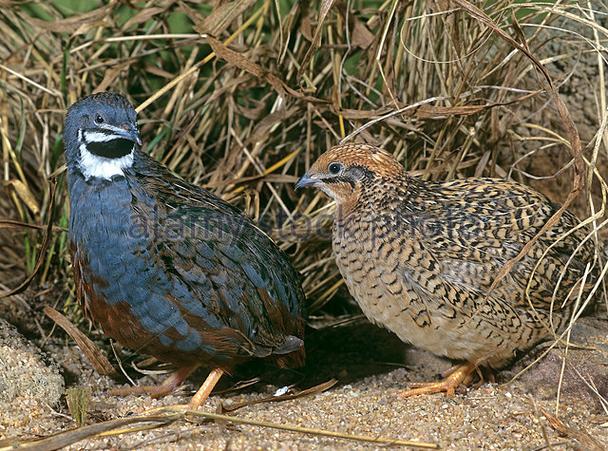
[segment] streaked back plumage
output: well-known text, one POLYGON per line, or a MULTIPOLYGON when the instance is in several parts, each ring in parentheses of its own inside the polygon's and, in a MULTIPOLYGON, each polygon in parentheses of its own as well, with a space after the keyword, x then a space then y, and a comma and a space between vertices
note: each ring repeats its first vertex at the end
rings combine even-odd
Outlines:
POLYGON ((514 258, 559 208, 536 191, 514 182, 485 178, 471 178, 447 182, 429 182, 409 176, 391 155, 371 146, 353 144, 332 148, 315 162, 306 176, 307 183, 318 186, 336 199, 338 204, 333 235, 333 246, 338 265, 349 289, 370 320, 391 330, 405 341, 443 356, 493 367, 502 367, 517 354, 562 330, 572 313, 580 290, 584 300, 599 275, 594 261, 594 246, 586 227, 581 227, 575 216, 566 211, 554 226, 540 237, 525 256, 495 288, 491 289, 495 277, 506 262, 514 258), (339 162, 345 169, 333 178, 327 168, 331 162, 339 162))

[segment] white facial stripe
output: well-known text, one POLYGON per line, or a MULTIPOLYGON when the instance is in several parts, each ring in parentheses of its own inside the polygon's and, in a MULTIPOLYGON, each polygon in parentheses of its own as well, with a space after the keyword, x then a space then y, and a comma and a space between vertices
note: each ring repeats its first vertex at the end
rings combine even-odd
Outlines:
POLYGON ((92 142, 107 142, 116 139, 121 138, 121 136, 110 133, 106 133, 97 131, 92 131, 86 130, 83 134, 85 142, 89 143, 92 142))
POLYGON ((80 143, 80 167, 86 181, 87 180, 94 177, 110 180, 115 175, 124 175, 123 169, 131 167, 133 163, 135 144, 131 153, 119 158, 107 158, 92 154, 87 148, 85 143, 80 143))

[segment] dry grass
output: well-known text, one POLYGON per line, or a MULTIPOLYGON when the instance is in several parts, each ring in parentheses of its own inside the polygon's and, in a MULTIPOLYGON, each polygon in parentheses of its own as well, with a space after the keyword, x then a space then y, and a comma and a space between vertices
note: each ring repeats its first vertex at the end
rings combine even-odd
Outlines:
MULTIPOLYGON (((0 268, 3 284, 16 288, 28 274, 36 273, 29 287, 33 307, 51 303, 77 320, 81 318, 75 300, 66 249, 67 208, 61 137, 64 109, 75 99, 96 90, 114 89, 128 94, 138 109, 146 151, 188 180, 208 188, 237 205, 266 226, 303 274, 312 314, 322 309, 342 285, 331 254, 329 236, 332 206, 320 193, 294 193, 293 184, 322 151, 346 138, 378 144, 394 153, 412 173, 431 179, 447 179, 475 175, 510 177, 534 186, 557 201, 564 201, 584 173, 588 183, 571 206, 581 218, 594 225, 593 241, 606 237, 606 177, 608 166, 606 51, 608 40, 608 5, 607 0, 516 3, 508 0, 475 3, 508 36, 544 64, 582 137, 582 160, 577 164, 574 138, 531 59, 486 24, 457 6, 463 1, 324 1, 312 4, 277 0, 223 2, 173 1, 125 3, 115 2, 81 14, 66 10, 67 1, 25 3, 8 1, 0 12, 0 122, 3 192, 0 202, 0 223, 0 268), (50 177, 57 176, 57 190, 52 203, 50 177), (44 247, 45 230, 53 230, 44 247), (54 229, 46 229, 51 217, 54 229)), ((343 301, 334 303, 331 312, 353 311, 343 301)), ((598 243, 598 261, 607 272, 606 257, 598 243)))

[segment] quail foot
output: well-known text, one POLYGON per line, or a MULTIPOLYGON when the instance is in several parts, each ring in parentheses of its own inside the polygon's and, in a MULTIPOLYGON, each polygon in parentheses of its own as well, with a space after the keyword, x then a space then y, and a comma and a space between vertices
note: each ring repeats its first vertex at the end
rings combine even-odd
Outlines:
POLYGON ((263 231, 237 209, 208 192, 175 176, 141 150, 142 143, 133 106, 120 94, 105 92, 82 98, 70 107, 65 120, 64 138, 70 206, 69 234, 77 292, 85 311, 110 336, 125 346, 173 364, 177 369, 163 384, 151 387, 133 387, 116 391, 121 394, 146 393, 158 397, 172 392, 199 366, 211 368, 210 374, 190 403, 194 409, 203 403, 223 373, 232 371, 237 364, 252 358, 270 358, 280 366, 300 366, 304 360, 303 317, 304 295, 297 274, 286 257, 263 231))
POLYGON ((336 146, 320 156, 298 183, 297 187, 315 187, 337 202, 333 230, 333 249, 339 269, 351 294, 371 321, 392 331, 402 340, 438 355, 461 362, 443 381, 426 384, 404 391, 403 396, 443 392, 451 396, 459 385, 470 382, 476 369, 499 369, 540 341, 553 337, 567 324, 580 292, 585 298, 599 275, 594 264, 594 244, 573 214, 565 212, 557 223, 540 237, 521 261, 492 289, 493 280, 505 263, 515 257, 559 208, 538 192, 518 183, 488 178, 471 178, 447 182, 424 181, 408 175, 392 155, 378 148, 361 143, 336 146))

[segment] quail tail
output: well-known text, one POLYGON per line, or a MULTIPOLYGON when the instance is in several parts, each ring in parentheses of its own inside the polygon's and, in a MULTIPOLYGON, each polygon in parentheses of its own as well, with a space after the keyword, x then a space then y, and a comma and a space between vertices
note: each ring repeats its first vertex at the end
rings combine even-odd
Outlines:
POLYGON ((303 340, 295 336, 289 335, 281 345, 273 350, 274 361, 279 368, 298 368, 303 366, 305 361, 305 349, 303 340))

